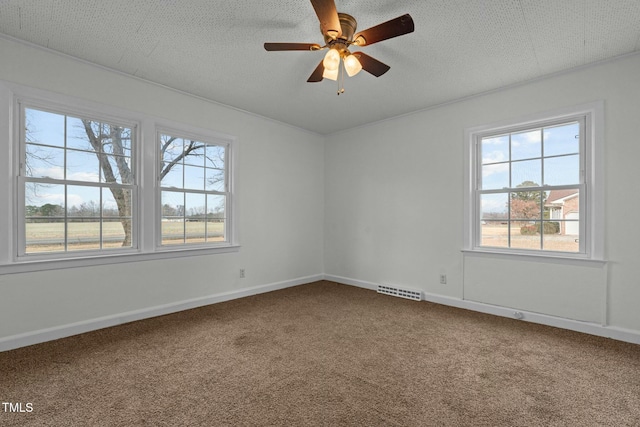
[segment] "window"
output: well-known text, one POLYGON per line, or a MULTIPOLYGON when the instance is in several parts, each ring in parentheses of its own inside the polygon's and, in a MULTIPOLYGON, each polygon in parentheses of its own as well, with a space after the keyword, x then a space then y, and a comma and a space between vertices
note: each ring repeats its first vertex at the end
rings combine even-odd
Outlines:
POLYGON ((0 274, 135 261, 232 252, 239 251, 234 218, 234 155, 237 145, 234 137, 209 130, 31 88, 0 82, 0 107, 14 113, 0 116, 0 147, 11 156, 0 156, 0 169, 8 172, 0 175, 0 195, 10 203, 0 204, 0 274))
POLYGON ((136 127, 131 125, 92 119, 22 105, 21 110, 21 153, 19 185, 18 256, 52 253, 71 253, 91 251, 101 251, 136 248, 137 243, 134 234, 134 209, 136 202, 135 163, 131 160, 136 137, 136 127))
POLYGON ((162 158, 160 171, 161 213, 161 246, 168 246, 227 242, 226 218, 225 214, 229 195, 227 173, 227 142, 214 140, 206 141, 204 137, 187 136, 177 131, 160 131, 158 134, 159 148, 162 158))
POLYGON ((542 116, 534 121, 468 130, 469 157, 466 205, 467 209, 466 248, 470 250, 522 254, 589 258, 601 256, 601 232, 595 229, 602 219, 601 200, 601 186, 595 178, 600 178, 594 140, 597 105, 590 109, 566 114, 542 116))

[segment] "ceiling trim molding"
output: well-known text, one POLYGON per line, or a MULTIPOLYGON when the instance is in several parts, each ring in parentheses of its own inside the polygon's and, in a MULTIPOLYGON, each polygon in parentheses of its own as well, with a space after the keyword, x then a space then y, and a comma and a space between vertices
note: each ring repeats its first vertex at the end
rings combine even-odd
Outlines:
POLYGON ((313 135, 318 136, 325 137, 326 135, 288 123, 223 103, 169 86, 127 73, 99 64, 68 54, 27 41, 4 34, 0 32, 0 38, 11 42, 29 47, 50 54, 109 72, 144 83, 180 94, 195 99, 228 109, 260 119, 277 124, 313 135))
POLYGON ((640 57, 640 51, 635 51, 614 57, 564 70, 559 71, 541 76, 521 82, 515 83, 463 97, 444 102, 431 106, 391 117, 386 118, 322 135, 326 137, 331 137, 350 132, 359 129, 380 124, 384 122, 395 120, 452 105, 489 95, 506 91, 538 82, 581 71, 615 62, 636 56, 640 57))

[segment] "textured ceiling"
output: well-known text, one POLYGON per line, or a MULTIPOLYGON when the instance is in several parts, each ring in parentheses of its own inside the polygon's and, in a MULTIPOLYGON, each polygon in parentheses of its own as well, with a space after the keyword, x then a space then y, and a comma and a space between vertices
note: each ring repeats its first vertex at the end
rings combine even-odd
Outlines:
POLYGON ((336 97, 337 82, 306 83, 307 79, 325 52, 265 52, 263 42, 303 42, 324 44, 312 4, 304 0, 0 0, 0 33, 205 98, 319 133, 326 134, 410 112, 640 50, 640 0, 336 0, 337 10, 355 16, 359 31, 407 13, 412 14, 416 32, 361 48, 364 52, 391 66, 391 71, 378 78, 364 72, 344 81, 345 93, 336 97))

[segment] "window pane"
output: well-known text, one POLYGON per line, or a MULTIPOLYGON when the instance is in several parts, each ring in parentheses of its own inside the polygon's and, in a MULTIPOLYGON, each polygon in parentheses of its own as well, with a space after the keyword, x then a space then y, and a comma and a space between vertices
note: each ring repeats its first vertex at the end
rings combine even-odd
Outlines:
POLYGON ((187 218, 185 225, 186 232, 186 236, 185 243, 204 243, 206 240, 206 221, 204 217, 196 219, 187 218))
MULTIPOLYGON (((102 188, 102 213, 103 217, 116 218, 120 216, 118 208, 118 204, 115 198, 114 198, 112 190, 108 188, 102 188)), ((117 193, 120 199, 122 205, 122 198, 120 194, 121 193, 117 193)), ((130 194, 129 197, 129 207, 130 205, 130 194)))
MULTIPOLYGON (((548 219, 561 220, 565 220, 567 214, 579 212, 579 188, 572 189, 552 190, 547 192, 545 202, 545 209, 549 212, 548 219)), ((574 220, 578 218, 570 218, 574 220)))
POLYGON ((579 227, 577 221, 545 221, 543 225, 543 250, 552 251, 579 252, 579 227))
POLYGON ((82 150, 93 150, 88 138, 84 123, 81 119, 72 117, 67 117, 67 148, 82 150))
POLYGON ((161 186, 165 187, 178 188, 184 188, 183 179, 183 166, 180 164, 176 164, 164 163, 162 173, 166 173, 162 179, 161 186))
POLYGON ((510 221, 511 239, 511 248, 541 250, 541 237, 539 231, 540 221, 510 221))
POLYGON ((64 185, 46 184, 27 182, 25 185, 25 204, 27 216, 50 217, 59 217, 64 218, 65 210, 65 192, 64 185))
POLYGON ((184 244, 184 229, 185 223, 182 221, 178 222, 162 222, 162 245, 169 245, 184 244))
POLYGON ((66 173, 66 179, 69 180, 91 182, 99 182, 100 176, 100 171, 99 160, 95 153, 71 150, 67 150, 66 173))
POLYGON ((47 185, 35 183, 26 183, 25 188, 26 195, 25 206, 25 253, 52 252, 64 250, 65 222, 64 202, 65 198, 63 185, 47 185))
POLYGON ((579 235, 579 212, 569 212, 566 216, 567 220, 564 223, 560 221, 560 233, 566 236, 575 237, 577 238, 579 235))
POLYGON ((64 179, 64 149, 27 144, 26 147, 26 158, 24 175, 28 177, 59 179, 64 179))
POLYGON ((183 143, 184 143, 183 139, 179 138, 173 137, 169 135, 162 134, 160 137, 160 148, 162 155, 162 159, 166 162, 171 162, 182 154, 184 148, 183 143))
POLYGON ((205 144, 201 142, 190 140, 187 141, 185 141, 185 149, 186 153, 184 159, 184 163, 187 164, 197 166, 205 166, 205 144))
POLYGON ((573 123, 544 129, 544 155, 549 156, 579 153, 579 145, 580 141, 579 136, 579 123, 573 123))
POLYGON ((480 215, 482 220, 508 220, 508 193, 498 193, 496 194, 482 194, 480 197, 480 215))
POLYGON ((206 149, 206 153, 205 166, 209 168, 224 169, 225 167, 225 146, 207 145, 206 149))
POLYGON ((538 186, 542 182, 541 165, 542 165, 541 160, 536 160, 518 161, 512 163, 512 176, 511 185, 512 187, 527 186, 538 186))
POLYGON ((511 139, 511 160, 515 160, 535 158, 538 158, 542 156, 541 148, 542 150, 541 129, 536 130, 512 134, 511 139))
POLYGON ((219 219, 209 219, 207 223, 207 242, 223 242, 226 240, 225 233, 225 224, 226 220, 223 218, 219 219))
POLYGON ((102 171, 103 175, 102 182, 126 184, 133 184, 133 178, 131 168, 131 161, 130 157, 117 156, 111 155, 104 155, 109 164, 110 168, 103 168, 102 171))
POLYGON ((64 242, 65 226, 64 219, 56 219, 45 217, 40 217, 26 220, 25 228, 26 236, 26 244, 25 253, 30 254, 35 253, 64 251, 65 246, 64 242))
MULTIPOLYGON (((133 216, 132 208, 134 204, 132 189, 115 187, 113 188, 103 190, 103 202, 107 206, 113 206, 112 201, 115 201, 119 217, 125 217, 129 218, 133 216)), ((110 212, 105 212, 106 216, 110 216, 110 212)))
POLYGON ((544 159, 544 181, 545 185, 567 185, 580 183, 580 174, 579 155, 568 155, 570 156, 553 157, 544 159))
POLYGON ((53 146, 64 147, 65 142, 64 138, 65 132, 65 116, 63 115, 31 109, 25 109, 26 133, 26 142, 49 145, 53 146))
POLYGON ((509 163, 497 163, 499 164, 483 165, 482 168, 482 172, 481 189, 500 189, 509 187, 509 163))
POLYGON ((205 187, 205 170, 203 167, 199 167, 186 165, 184 167, 184 189, 190 189, 203 190, 205 187))
POLYGON ((185 218, 185 203, 184 196, 185 196, 183 192, 162 192, 162 202, 165 210, 169 213, 174 217, 179 218, 185 218))
POLYGON ((79 186, 67 186, 67 216, 72 217, 99 218, 101 215, 100 192, 101 194, 100 187, 79 186))
POLYGON ((161 225, 162 245, 173 244, 184 244, 185 208, 184 193, 163 191, 161 196, 162 202, 162 216, 161 225))
POLYGON ((580 217, 580 193, 578 189, 549 190, 545 205, 549 221, 544 231, 544 250, 579 252, 580 225, 579 223, 580 217))
POLYGON ((102 248, 132 247, 132 222, 131 218, 132 195, 130 190, 120 189, 114 189, 102 188, 102 248), (113 194, 115 192, 117 196, 117 201, 113 194), (122 216, 119 212, 122 211, 122 216), (118 206, 119 202, 120 208, 118 206))
POLYGON ((495 163, 509 161, 509 136, 507 135, 492 137, 482 138, 481 143, 481 158, 482 164, 495 163))
POLYGON ((541 209, 542 191, 521 191, 511 193, 510 204, 510 212, 512 220, 520 220, 541 219, 541 209))
POLYGON ((205 241, 205 233, 206 215, 205 200, 206 196, 203 194, 186 193, 186 200, 185 208, 186 216, 186 242, 191 243, 199 243, 205 241))
POLYGON ((207 218, 214 218, 218 219, 225 218, 225 211, 226 197, 222 195, 207 195, 207 218))
POLYGON ((129 235, 131 232, 131 218, 118 218, 104 217, 102 223, 102 248, 119 248, 124 246, 128 247, 132 246, 131 242, 126 242, 129 244, 125 244, 125 228, 129 230, 129 235))
POLYGON ((205 195, 203 194, 186 193, 186 201, 185 206, 186 218, 194 220, 199 219, 204 219, 206 211, 205 202, 205 195))
POLYGON ((207 195, 207 241, 225 241, 225 207, 226 197, 221 195, 207 195))
POLYGON ((488 220, 486 221, 481 221, 480 238, 480 245, 488 247, 508 247, 508 226, 507 221, 498 221, 488 220))
POLYGON ((163 219, 174 220, 178 220, 182 221, 184 217, 184 194, 180 192, 172 192, 162 191, 162 211, 163 219))
POLYGON ((223 192, 226 190, 225 185, 225 171, 218 169, 206 169, 206 173, 205 190, 210 191, 216 191, 223 192))
POLYGON ((112 125, 101 123, 100 127, 103 131, 104 136, 101 140, 102 146, 102 151, 109 154, 113 154, 123 156, 131 156, 131 129, 122 126, 112 125))
POLYGON ((579 252, 579 240, 576 236, 546 235, 543 236, 543 250, 550 251, 575 252, 579 252))
POLYGON ((71 251, 80 250, 91 250, 100 249, 100 229, 101 225, 99 219, 91 218, 73 218, 68 220, 67 231, 67 250, 71 251))

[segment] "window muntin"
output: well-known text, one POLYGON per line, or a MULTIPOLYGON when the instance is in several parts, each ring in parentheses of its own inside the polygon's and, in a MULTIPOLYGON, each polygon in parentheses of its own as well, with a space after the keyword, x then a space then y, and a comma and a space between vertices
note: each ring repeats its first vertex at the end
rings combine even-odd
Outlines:
POLYGON ((585 117, 574 117, 557 122, 550 122, 511 129, 507 131, 479 133, 475 136, 476 146, 475 227, 475 247, 513 251, 557 252, 571 254, 586 254, 584 217, 585 189, 584 173, 585 151, 585 117))
POLYGON ((131 149, 135 146, 136 126, 119 123, 110 120, 97 120, 21 104, 21 152, 19 184, 19 198, 18 257, 52 254, 59 256, 65 254, 136 248, 137 242, 134 235, 134 215, 136 187, 134 180, 135 172, 131 149))
POLYGON ((191 245, 217 245, 229 243, 227 215, 230 195, 228 173, 229 143, 222 141, 211 140, 198 136, 188 136, 179 131, 158 131, 159 150, 161 154, 160 185, 160 245, 167 247, 191 245))

